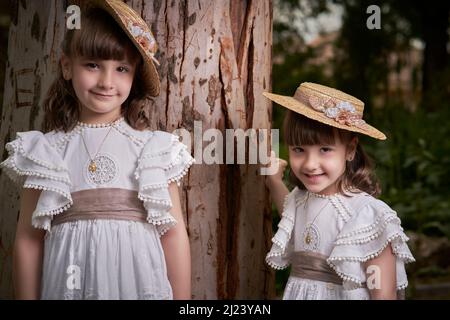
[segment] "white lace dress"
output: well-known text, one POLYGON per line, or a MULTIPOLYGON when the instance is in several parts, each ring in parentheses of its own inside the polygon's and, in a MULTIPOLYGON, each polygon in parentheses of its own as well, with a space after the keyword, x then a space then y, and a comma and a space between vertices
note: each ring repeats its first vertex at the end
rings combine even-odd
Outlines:
MULTIPOLYGON (((42 192, 32 216, 32 223, 34 227, 46 230, 43 264, 41 299, 172 299, 172 291, 167 275, 166 266, 160 238, 176 222, 169 212, 171 205, 168 183, 179 182, 194 160, 174 135, 159 131, 136 131, 122 118, 111 125, 93 126, 79 123, 73 130, 67 133, 54 131, 44 134, 38 131, 19 132, 16 139, 6 145, 10 156, 1 164, 10 176, 26 188, 40 189, 42 192), (113 196, 117 191, 122 194, 135 195, 135 199, 128 199, 135 207, 141 205, 141 221, 114 219, 83 219, 53 225, 54 221, 75 204, 71 196, 78 194, 92 195, 99 194, 108 195, 113 200, 113 214, 120 215, 120 199, 113 196), (94 173, 88 170, 90 160, 81 137, 82 133, 92 156, 110 128, 109 134, 96 157, 97 169, 94 173)), ((102 208, 97 206, 96 212, 102 213, 102 208)))
POLYGON ((387 245, 391 245, 396 258, 396 268, 397 290, 402 290, 406 288, 408 283, 404 264, 415 261, 406 243, 408 239, 404 233, 396 213, 385 203, 365 193, 352 194, 351 198, 339 194, 328 196, 322 196, 295 188, 285 199, 284 208, 277 232, 272 239, 273 245, 266 257, 266 262, 275 269, 285 269, 293 262, 294 255, 300 253, 307 256, 320 256, 337 275, 341 283, 314 280, 290 275, 282 299, 293 300, 362 299, 370 299, 370 295, 366 285, 366 273, 364 269, 364 262, 379 255, 387 245))

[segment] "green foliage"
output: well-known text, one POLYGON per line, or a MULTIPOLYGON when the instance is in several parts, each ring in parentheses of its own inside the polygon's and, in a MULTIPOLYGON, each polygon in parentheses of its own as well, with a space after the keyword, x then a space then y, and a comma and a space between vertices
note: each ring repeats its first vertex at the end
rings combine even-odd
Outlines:
POLYGON ((375 113, 374 120, 377 124, 388 136, 388 140, 369 144, 367 149, 376 161, 377 167, 377 173, 384 191, 381 198, 391 205, 398 213, 401 218, 404 228, 434 236, 446 236, 450 238, 450 150, 450 128, 447 124, 450 114, 448 104, 439 111, 426 113, 420 109, 415 112, 411 112, 400 106, 387 107, 375 113))
POLYGON ((435 266, 429 266, 429 267, 421 269, 417 274, 417 276, 422 277, 439 277, 448 276, 448 271, 442 269, 442 268, 435 266))

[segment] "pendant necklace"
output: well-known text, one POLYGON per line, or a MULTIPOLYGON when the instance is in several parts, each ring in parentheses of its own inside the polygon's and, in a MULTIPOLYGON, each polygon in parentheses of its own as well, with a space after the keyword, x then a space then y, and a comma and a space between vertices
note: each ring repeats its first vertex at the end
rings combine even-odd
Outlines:
POLYGON ((97 151, 94 156, 95 157, 91 157, 91 156, 88 149, 83 135, 83 131, 81 131, 81 137, 86 150, 90 161, 88 168, 88 169, 91 173, 95 173, 97 169, 97 164, 95 161, 95 159, 101 148, 107 137, 111 131, 113 126, 111 123, 109 130, 103 139, 103 140, 99 146, 97 151))
MULTIPOLYGON (((305 232, 306 234, 304 240, 307 245, 309 245, 312 241, 311 230, 312 226, 316 220, 320 215, 323 211, 326 206, 328 205, 328 201, 327 200, 324 206, 323 206, 319 212, 314 218, 310 224, 306 224, 305 232)), ((306 202, 306 206, 307 206, 310 194, 308 191, 308 197, 306 202)), ((305 209, 306 216, 306 220, 307 218, 307 211, 305 209)))

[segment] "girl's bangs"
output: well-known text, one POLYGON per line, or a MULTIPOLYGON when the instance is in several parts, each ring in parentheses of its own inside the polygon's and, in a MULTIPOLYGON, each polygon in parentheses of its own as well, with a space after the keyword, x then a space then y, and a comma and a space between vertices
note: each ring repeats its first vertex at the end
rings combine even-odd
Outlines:
POLYGON ((313 120, 289 110, 285 118, 284 127, 284 135, 285 141, 289 146, 312 145, 331 145, 335 144, 336 134, 340 134, 333 127, 325 125, 317 121, 313 120))
POLYGON ((93 10, 87 13, 86 18, 82 20, 81 30, 75 30, 72 38, 70 51, 72 55, 77 56, 107 60, 123 60, 127 58, 134 63, 139 57, 139 53, 122 29, 118 26, 114 19, 101 10, 93 10))

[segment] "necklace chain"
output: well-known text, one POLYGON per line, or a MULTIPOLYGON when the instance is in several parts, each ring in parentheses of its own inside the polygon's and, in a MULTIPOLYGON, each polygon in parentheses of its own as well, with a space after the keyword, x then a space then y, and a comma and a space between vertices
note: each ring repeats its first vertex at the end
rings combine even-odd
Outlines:
POLYGON ((88 167, 88 170, 93 173, 94 172, 96 172, 97 168, 97 163, 96 165, 95 159, 97 155, 101 149, 102 146, 112 129, 113 127, 113 125, 111 125, 107 133, 100 144, 98 148, 96 153, 95 154, 92 158, 88 149, 83 135, 83 131, 81 131, 81 137, 86 150, 89 158, 90 159, 90 163, 88 167))
MULTIPOLYGON (((307 224, 306 225, 305 229, 306 235, 304 239, 305 243, 308 245, 311 243, 312 239, 311 234, 310 234, 312 226, 316 220, 320 215, 328 204, 328 201, 326 201, 325 205, 321 208, 319 212, 314 218, 310 224, 305 223, 307 224)), ((310 198, 310 193, 308 193, 307 198, 305 203, 305 207, 306 221, 307 223, 307 213, 306 208, 308 204, 309 196, 310 198)))

